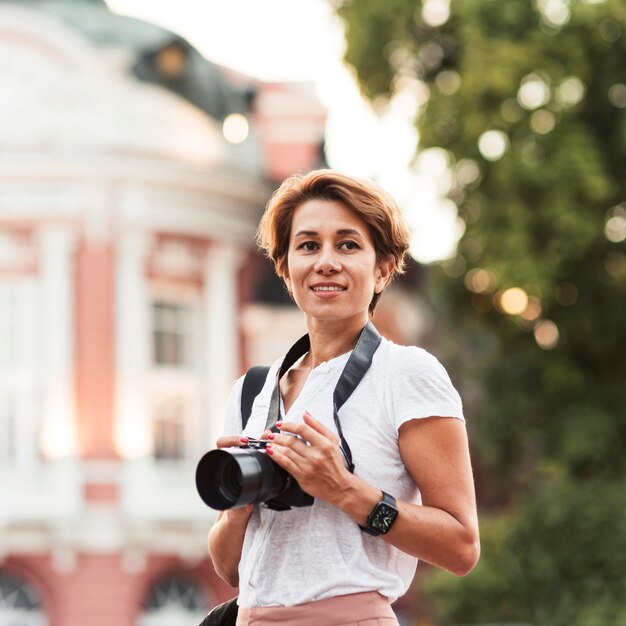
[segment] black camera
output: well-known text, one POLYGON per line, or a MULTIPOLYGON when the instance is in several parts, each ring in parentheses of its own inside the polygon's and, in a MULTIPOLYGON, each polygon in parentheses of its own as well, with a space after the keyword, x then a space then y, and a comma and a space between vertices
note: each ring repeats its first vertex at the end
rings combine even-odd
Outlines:
POLYGON ((278 511, 288 510, 292 507, 312 506, 314 498, 302 490, 295 479, 285 470, 271 460, 265 450, 267 441, 252 439, 247 444, 237 448, 218 449, 207 452, 199 462, 196 471, 196 487, 201 498, 211 508, 221 510, 241 507, 250 504, 263 503, 267 508, 278 511))

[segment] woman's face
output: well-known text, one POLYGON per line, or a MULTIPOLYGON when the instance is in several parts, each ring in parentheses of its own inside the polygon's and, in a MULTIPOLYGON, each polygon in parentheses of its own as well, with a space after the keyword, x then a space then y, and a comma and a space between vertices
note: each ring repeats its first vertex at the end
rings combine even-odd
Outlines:
POLYGON ((382 291, 389 276, 390 262, 377 262, 375 249, 366 223, 339 201, 311 200, 298 207, 293 213, 286 268, 283 278, 297 305, 309 317, 324 320, 347 320, 360 317, 363 323, 367 320, 369 305, 374 294, 382 291))

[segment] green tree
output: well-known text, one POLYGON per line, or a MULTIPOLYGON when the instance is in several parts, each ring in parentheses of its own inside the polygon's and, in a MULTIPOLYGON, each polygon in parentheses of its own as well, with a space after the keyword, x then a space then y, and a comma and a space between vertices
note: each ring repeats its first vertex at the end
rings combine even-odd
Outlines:
POLYGON ((447 20, 445 0, 354 0, 337 7, 347 29, 346 61, 355 67, 364 94, 372 99, 388 98, 401 89, 428 88, 429 97, 417 118, 421 147, 445 149, 453 179, 449 194, 466 226, 456 257, 430 268, 429 293, 455 346, 448 359, 477 399, 467 407, 476 450, 482 511, 483 558, 476 571, 465 580, 437 574, 429 585, 443 621, 531 621, 535 626, 567 624, 608 626, 624 622, 624 535, 626 531, 626 503, 622 494, 626 465, 626 253, 626 4, 621 0, 460 0, 451 3, 447 20))

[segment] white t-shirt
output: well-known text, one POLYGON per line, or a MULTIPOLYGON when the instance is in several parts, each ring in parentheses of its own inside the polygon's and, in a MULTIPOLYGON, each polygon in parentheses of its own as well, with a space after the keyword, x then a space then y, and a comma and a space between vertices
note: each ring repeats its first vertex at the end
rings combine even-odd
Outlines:
MULTIPOLYGON (((239 569, 240 589, 238 604, 243 607, 282 605, 289 606, 340 595, 377 590, 392 602, 407 591, 415 572, 417 560, 377 537, 364 533, 350 517, 338 508, 317 498, 312 506, 277 512, 256 505, 247 527, 239 569)), ((420 504, 421 500, 417 487, 405 468, 398 448, 398 429, 405 421, 433 416, 453 417, 463 420, 461 400, 442 365, 430 354, 423 349, 398 345, 383 339, 364 378, 339 412, 342 429, 352 452, 356 476, 401 500, 420 504)), ((351 353, 347 353, 319 365, 311 371, 302 390, 285 417, 287 421, 301 421, 305 410, 335 433, 331 394, 351 353)), ((265 430, 270 398, 281 359, 272 365, 265 384, 254 403, 244 434, 257 437, 265 430)), ((224 434, 239 434, 241 430, 240 403, 243 376, 234 386, 229 399, 224 434)))

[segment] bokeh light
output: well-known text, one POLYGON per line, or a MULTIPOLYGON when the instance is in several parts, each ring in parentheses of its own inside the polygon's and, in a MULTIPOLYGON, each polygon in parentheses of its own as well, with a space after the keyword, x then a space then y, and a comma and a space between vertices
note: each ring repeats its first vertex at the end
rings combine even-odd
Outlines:
POLYGON ((455 165, 455 173, 457 181, 464 186, 469 186, 474 184, 480 179, 481 173, 477 163, 471 159, 462 159, 455 165))
POLYGON ((508 149, 510 144, 508 136, 504 132, 497 130, 490 130, 483 133, 480 137, 478 143, 479 150, 484 158, 490 161, 495 161, 501 158, 508 149))
POLYGON ((430 41, 420 47, 418 54, 418 59, 427 70, 432 70, 439 67, 445 55, 443 47, 437 41, 430 41))
POLYGON ((528 110, 532 110, 537 109, 547 104, 550 99, 550 89, 547 83, 537 74, 531 74, 522 79, 518 92, 517 99, 521 106, 528 110))
POLYGON ((534 330, 534 338, 539 347, 545 350, 551 350, 557 346, 559 339, 559 331, 557 326, 552 320, 542 320, 536 324, 534 330))
POLYGON ((570 17, 569 0, 537 0, 537 7, 541 14, 542 19, 547 25, 555 27, 560 27, 564 25, 569 21, 570 17))
POLYGON ((496 275, 490 270, 482 268, 475 268, 469 271, 468 271, 465 277, 465 284, 468 289, 475 293, 489 293, 496 287, 496 275))
POLYGON ((608 254, 605 260, 605 271, 615 280, 622 280, 626 278, 626 255, 616 252, 608 254))
POLYGON ((546 109, 540 109, 533 113, 530 120, 530 125, 533 131, 539 134, 546 134, 550 132, 554 129, 556 122, 555 115, 550 111, 546 109))
POLYGON ((436 75, 435 83, 439 91, 444 95, 452 95, 458 90, 461 84, 461 78, 458 72, 451 70, 443 70, 436 75))
POLYGON ((432 27, 437 27, 442 25, 447 22, 450 16, 450 5, 449 0, 425 0, 423 3, 421 12, 423 21, 428 25, 432 27))
POLYGON ((565 107, 573 106, 582 100, 585 94, 586 90, 584 83, 579 78, 574 76, 570 76, 562 81, 557 88, 555 94, 556 101, 561 105, 565 107))
POLYGON ((612 105, 618 108, 626 108, 626 84, 618 83, 611 86, 608 93, 608 98, 612 105))
POLYGON ((605 226, 605 235, 608 240, 614 243, 622 242, 626 237, 626 216, 617 214, 619 215, 614 215, 607 220, 605 226))
POLYGON ((565 281, 558 284, 555 290, 555 298, 558 303, 563 306, 572 306, 578 299, 578 288, 571 282, 565 281))
POLYGON ((463 256, 459 254, 449 259, 444 260, 441 264, 442 269, 447 276, 454 277, 459 277, 463 275, 467 266, 467 262, 463 256))
POLYGON ((223 134, 228 143, 237 144, 243 143, 247 139, 249 131, 249 126, 247 118, 243 115, 238 113, 229 114, 224 120, 223 125, 223 134))
POLYGON ((600 24, 598 29, 601 37, 606 41, 610 43, 614 43, 621 37, 622 33, 621 27, 619 23, 612 19, 604 19, 600 24))
POLYGON ((497 302, 498 308, 505 313, 512 315, 519 315, 526 310, 529 301, 528 294, 522 288, 516 287, 512 287, 502 292, 498 295, 497 302))

